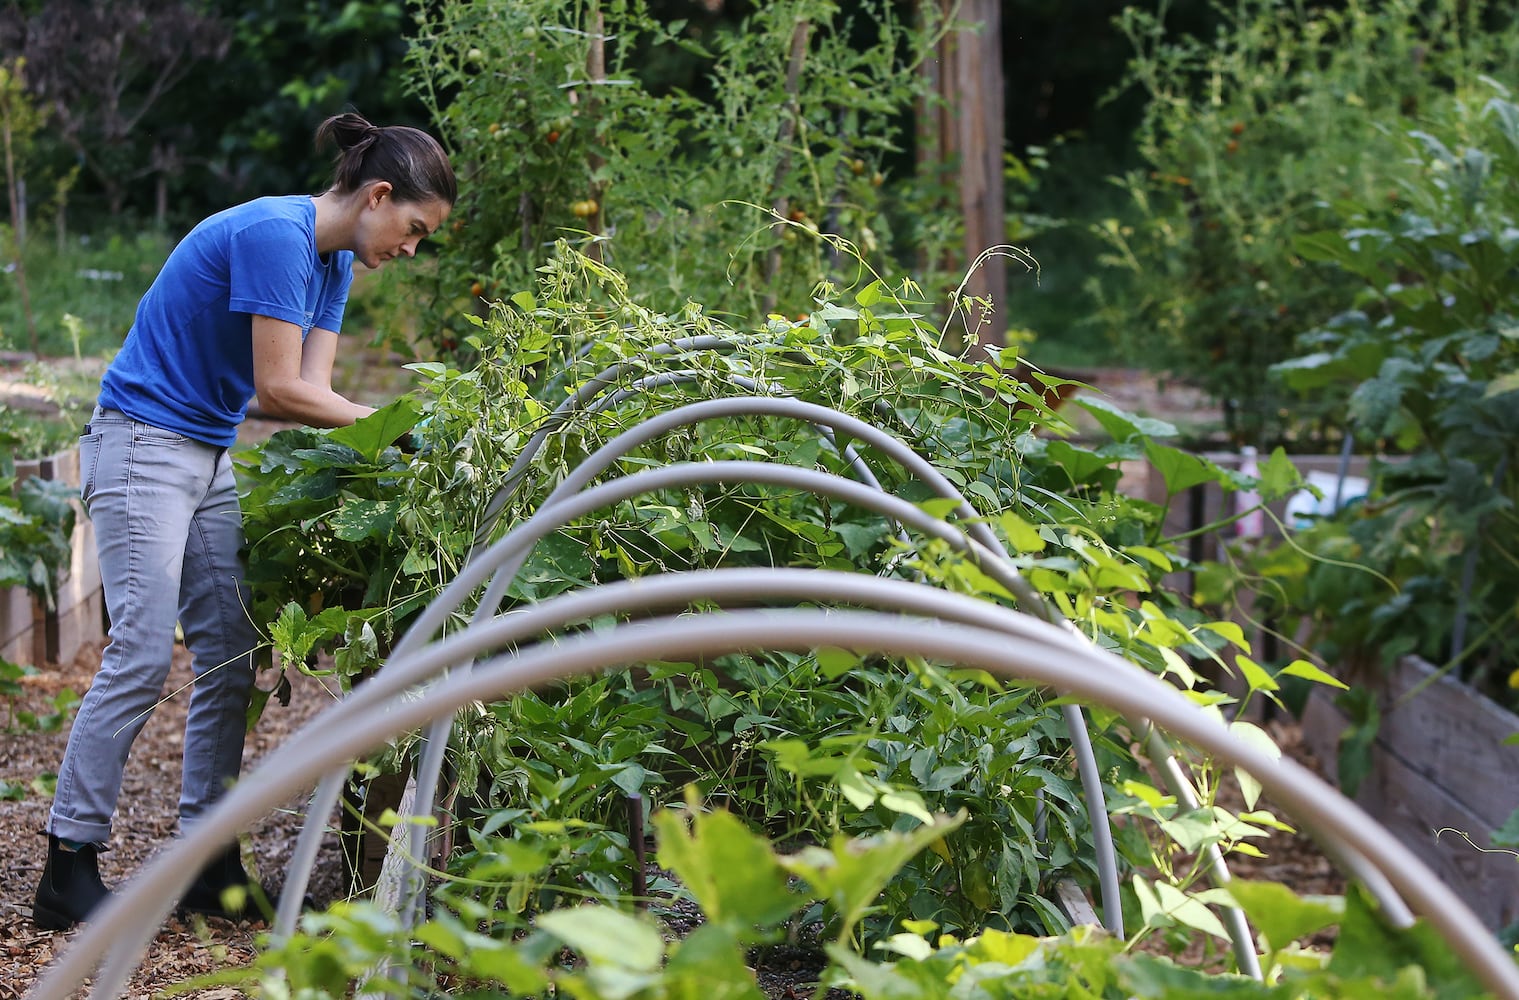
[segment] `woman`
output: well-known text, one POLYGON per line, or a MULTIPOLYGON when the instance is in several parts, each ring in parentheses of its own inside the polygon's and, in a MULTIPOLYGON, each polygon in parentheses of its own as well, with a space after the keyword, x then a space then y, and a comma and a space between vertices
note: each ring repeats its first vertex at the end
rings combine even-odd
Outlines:
MULTIPOLYGON (((325 428, 350 424, 373 411, 332 390, 331 374, 355 258, 372 269, 415 250, 447 218, 458 193, 447 155, 429 134, 403 126, 377 127, 350 112, 326 120, 316 131, 318 147, 332 140, 339 149, 332 186, 318 196, 263 197, 207 218, 177 245, 142 300, 123 347, 103 377, 97 406, 80 442, 82 496, 94 524, 111 634, 102 662, 76 717, 59 774, 49 822, 47 862, 35 897, 34 922, 41 929, 65 929, 84 919, 110 894, 100 879, 96 855, 108 842, 128 751, 159 698, 169 671, 177 622, 191 655, 195 679, 186 724, 179 817, 182 832, 208 810, 239 774, 258 632, 248 618, 239 507, 229 451, 253 394, 269 415, 325 428)), ((234 845, 200 874, 181 902, 183 910, 224 915, 225 890, 249 883, 234 845)))

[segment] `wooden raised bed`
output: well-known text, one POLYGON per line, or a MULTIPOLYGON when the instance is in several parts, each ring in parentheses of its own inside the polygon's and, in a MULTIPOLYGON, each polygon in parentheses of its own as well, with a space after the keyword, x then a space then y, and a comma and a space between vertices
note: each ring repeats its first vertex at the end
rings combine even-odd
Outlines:
MULTIPOLYGON (((1438 676, 1435 667, 1417 657, 1406 657, 1382 680, 1376 693, 1382 717, 1373 752, 1372 769, 1358 791, 1356 801, 1416 853, 1495 931, 1519 921, 1519 859, 1507 850, 1489 854, 1491 832, 1503 825, 1519 805, 1519 746, 1504 745, 1504 740, 1519 731, 1519 717, 1449 676, 1438 676)), ((1331 694, 1316 692, 1309 699, 1301 724, 1305 743, 1331 771, 1347 718, 1333 703, 1331 694)))
MULTIPOLYGON (((104 600, 96 552, 94 529, 81 504, 76 500, 76 523, 71 541, 72 561, 59 581, 55 609, 46 609, 23 588, 0 588, 0 656, 17 664, 70 663, 83 645, 105 636, 104 600)), ((15 462, 17 483, 32 477, 65 483, 77 489, 81 483, 79 452, 75 448, 41 459, 15 462)))
MULTIPOLYGON (((1519 732, 1519 714, 1510 712, 1453 678, 1436 676, 1436 668, 1419 658, 1407 657, 1375 684, 1381 722, 1373 751, 1373 768, 1356 794, 1356 802, 1423 859, 1495 931, 1519 922, 1519 857, 1503 849, 1492 853, 1490 837, 1519 806, 1519 746, 1505 746, 1504 741, 1519 732)), ((1340 739, 1349 719, 1334 704, 1334 690, 1315 689, 1300 720, 1305 745, 1334 777, 1340 739)), ((1165 528, 1168 534, 1190 532, 1227 515, 1236 500, 1214 484, 1206 484, 1175 499, 1165 528)), ((1197 560, 1216 560, 1234 536, 1214 532, 1190 539, 1188 555, 1197 560)), ((1300 472, 1338 473, 1342 459, 1336 455, 1291 455, 1300 472)), ((1157 502, 1164 500, 1164 485, 1158 473, 1146 467, 1134 473, 1144 477, 1142 494, 1157 502)), ((1191 593, 1189 573, 1174 573, 1166 584, 1181 593, 1191 593)), ((1238 454, 1209 452, 1205 457, 1227 468, 1238 467, 1238 454)), ((1368 476, 1368 459, 1356 455, 1346 471, 1352 476, 1368 476)), ((1214 678, 1222 689, 1242 695, 1241 682, 1227 675, 1214 678)), ((1263 527, 1267 540, 1281 534, 1269 518, 1263 527)), ((1276 502, 1271 508, 1285 520, 1285 502, 1276 502)))

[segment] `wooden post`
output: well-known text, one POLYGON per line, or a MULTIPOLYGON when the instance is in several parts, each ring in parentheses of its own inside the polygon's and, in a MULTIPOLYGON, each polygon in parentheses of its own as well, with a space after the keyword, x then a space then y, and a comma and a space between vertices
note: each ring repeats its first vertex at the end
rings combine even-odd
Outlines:
MULTIPOLYGON (((589 17, 590 45, 587 64, 588 96, 586 109, 587 127, 592 130, 593 138, 599 124, 601 99, 597 89, 606 82, 605 17, 599 3, 594 3, 589 17)), ((585 221, 587 231, 599 235, 604 229, 602 200, 605 195, 605 186, 594 178, 606 161, 598 154, 590 153, 586 159, 591 179, 588 198, 597 206, 585 221)), ((587 256, 598 262, 602 261, 602 248, 599 242, 592 242, 587 248, 587 256)))
MULTIPOLYGON (((939 5, 940 17, 950 17, 958 6, 957 24, 942 39, 937 56, 925 63, 923 71, 938 101, 919 107, 918 164, 920 173, 946 172, 942 179, 959 194, 959 205, 944 207, 960 211, 966 232, 959 260, 939 262, 966 271, 984 251, 1005 242, 1003 159, 1005 139, 1005 107, 1001 44, 1001 0, 924 0, 939 5)), ((1006 270, 1004 259, 993 255, 969 275, 964 294, 988 299, 1005 308, 1006 270)), ((1004 323, 995 321, 974 331, 975 340, 993 351, 1004 343, 1004 323)))
MULTIPOLYGON (((776 142, 781 151, 773 178, 773 190, 777 192, 771 207, 777 217, 784 219, 789 215, 789 199, 780 193, 791 166, 789 146, 795 135, 798 112, 797 102, 801 75, 805 64, 812 27, 811 20, 803 18, 794 22, 785 85, 787 100, 786 113, 780 124, 776 142)), ((770 290, 763 299, 764 312, 769 313, 776 308, 775 280, 781 268, 781 250, 777 247, 771 249, 767 257, 765 268, 766 283, 770 290)))

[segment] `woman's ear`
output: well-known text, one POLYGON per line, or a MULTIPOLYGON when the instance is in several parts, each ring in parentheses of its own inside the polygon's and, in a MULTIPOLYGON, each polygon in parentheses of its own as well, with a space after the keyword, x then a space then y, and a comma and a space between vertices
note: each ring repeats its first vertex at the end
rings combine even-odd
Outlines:
POLYGON ((380 180, 373 182, 369 185, 365 200, 366 205, 371 208, 378 208, 380 204, 393 190, 393 186, 389 181, 380 180))

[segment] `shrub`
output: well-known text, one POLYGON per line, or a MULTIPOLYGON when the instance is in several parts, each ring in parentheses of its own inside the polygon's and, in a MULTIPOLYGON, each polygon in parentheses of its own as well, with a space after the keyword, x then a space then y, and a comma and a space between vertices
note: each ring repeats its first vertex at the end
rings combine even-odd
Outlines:
POLYGON ((1297 237, 1353 224, 1383 226, 1407 210, 1424 168, 1407 157, 1404 136, 1411 128, 1435 129, 1483 75, 1511 76, 1519 24, 1502 4, 1448 1, 1312 6, 1269 0, 1249 0, 1220 10, 1224 22, 1214 39, 1175 38, 1165 31, 1166 4, 1155 15, 1131 7, 1121 21, 1135 48, 1128 80, 1149 98, 1138 142, 1146 166, 1118 180, 1132 200, 1131 211, 1095 227, 1108 244, 1107 272, 1091 279, 1111 333, 1137 355, 1200 384, 1225 404, 1229 432, 1239 443, 1268 446, 1279 441, 1339 439, 1343 397, 1329 394, 1309 399, 1283 392, 1266 370, 1292 356, 1294 337, 1344 310, 1357 289, 1356 277, 1302 252, 1297 237))
POLYGON ((1519 653, 1513 634, 1519 556, 1519 471, 1513 466, 1519 431, 1519 296, 1512 279, 1519 265, 1519 106, 1491 80, 1459 92, 1448 123, 1406 134, 1401 157, 1413 170, 1399 192, 1400 210, 1390 216, 1381 203, 1347 211, 1347 228, 1300 236, 1295 252, 1334 268, 1359 285, 1353 307, 1298 339, 1300 355, 1275 367, 1282 382, 1299 393, 1348 396, 1347 422, 1359 445, 1374 451, 1371 491, 1365 502, 1298 535, 1296 548, 1267 556, 1269 610, 1310 626, 1309 639, 1328 658, 1382 662, 1411 652, 1448 666, 1511 703, 1519 653))
MULTIPOLYGON (((694 303, 674 315, 643 307, 618 272, 563 244, 534 291, 520 291, 477 322, 468 347, 480 362, 467 370, 433 362, 411 366, 427 381, 416 392, 349 429, 282 432, 241 457, 254 610, 287 669, 303 669, 311 652, 333 650, 333 670, 347 681, 377 667, 393 640, 459 571, 472 549, 540 510, 550 490, 594 450, 632 424, 694 398, 778 393, 859 415, 910 443, 993 519, 1032 584, 1104 644, 1190 687, 1200 683, 1187 657, 1211 658, 1240 638, 1237 628, 1205 621, 1156 586, 1181 560, 1159 536, 1164 509, 1117 492, 1121 463, 1144 456, 1160 466, 1173 493, 1199 481, 1238 482, 1211 464, 1148 438, 1133 419, 1107 406, 1095 410, 1116 441, 1095 451, 1060 439, 1068 425, 1004 365, 954 356, 936 347, 945 332, 922 319, 932 308, 911 282, 870 281, 852 290, 819 285, 804 323, 774 316, 751 328, 728 326, 694 303), (554 411, 618 365, 599 404, 554 411), (718 351, 679 347, 698 335, 725 345, 718 351), (523 456, 530 438, 543 429, 542 447, 523 456), (395 445, 413 433, 414 454, 395 445)), ((624 793, 660 796, 688 782, 728 800, 736 812, 790 840, 821 843, 840 830, 864 837, 965 807, 970 816, 944 847, 912 862, 867 923, 871 934, 904 915, 963 930, 989 923, 1050 931, 1064 925, 1041 891, 1061 876, 1091 881, 1089 829, 1070 770, 1058 713, 1045 700, 926 664, 858 662, 807 656, 733 656, 711 664, 668 663, 526 693, 460 718, 452 757, 459 812, 472 830, 506 830, 536 852, 545 831, 574 831, 547 871, 490 897, 495 918, 515 926, 552 900, 591 887, 607 897, 625 893, 627 842, 618 825, 624 793), (1047 809, 1047 836, 1034 836, 1040 789, 1047 809)), ((644 495, 566 524, 536 547, 505 593, 509 608, 596 583, 710 566, 787 565, 915 575, 998 602, 1013 599, 998 583, 941 541, 901 542, 885 518, 810 494, 737 482, 644 495)), ((642 445, 621 462, 623 469, 745 457, 848 473, 843 446, 789 420, 736 417, 680 429, 642 445)), ((1101 764, 1124 802, 1147 787, 1115 718, 1097 724, 1101 764)), ((865 451, 885 490, 933 503, 924 485, 865 451)), ((1263 829, 1226 823, 1205 808, 1203 841, 1230 845, 1263 829)), ((1135 861, 1150 861, 1150 847, 1137 822, 1125 843, 1135 861)), ((1178 811, 1156 799, 1139 814, 1165 826, 1178 811)), ((1200 876, 1196 864, 1164 858, 1182 885, 1200 876)), ((501 849, 470 842, 487 864, 501 849)), ((411 753, 403 742, 382 766, 411 753)))

